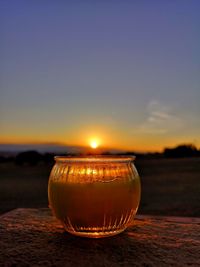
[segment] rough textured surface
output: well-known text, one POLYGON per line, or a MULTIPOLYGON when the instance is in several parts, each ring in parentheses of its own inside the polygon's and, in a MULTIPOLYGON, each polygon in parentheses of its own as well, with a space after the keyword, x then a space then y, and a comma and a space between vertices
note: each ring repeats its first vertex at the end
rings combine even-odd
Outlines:
POLYGON ((51 214, 48 209, 18 209, 0 216, 0 266, 98 266, 200 266, 200 219, 196 218, 151 217, 149 216, 138 216, 134 223, 134 225, 121 234, 116 236, 102 239, 87 239, 76 237, 66 233, 61 226, 51 214))

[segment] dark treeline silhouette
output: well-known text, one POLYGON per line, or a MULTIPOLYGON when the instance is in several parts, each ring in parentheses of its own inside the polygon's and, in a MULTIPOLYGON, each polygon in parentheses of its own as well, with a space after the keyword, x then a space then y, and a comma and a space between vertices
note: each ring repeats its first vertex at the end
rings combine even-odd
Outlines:
MULTIPOLYGON (((183 144, 177 146, 173 148, 165 148, 163 152, 164 153, 135 153, 134 151, 130 151, 121 153, 114 153, 117 155, 126 155, 135 156, 138 158, 176 158, 195 157, 199 157, 200 155, 200 150, 199 150, 192 144, 183 144)), ((40 163, 51 164, 55 163, 54 162, 54 158, 55 154, 51 153, 46 153, 42 154, 38 152, 33 150, 34 151, 29 151, 21 152, 14 156, 7 157, 0 155, 0 163, 4 163, 6 162, 13 161, 18 165, 22 166, 23 165, 27 165, 34 166, 40 163)), ((109 151, 100 151, 102 152, 96 154, 107 155, 112 155, 114 154, 109 151)), ((81 156, 84 154, 72 154, 68 153, 60 155, 67 156, 81 156)), ((94 152, 87 151, 86 155, 90 156, 95 155, 94 152)))
MULTIPOLYGON (((29 151, 21 152, 18 154, 16 156, 14 160, 16 164, 21 166, 24 165, 29 165, 34 166, 38 164, 39 163, 52 164, 54 163, 54 159, 55 155, 54 153, 46 153, 42 154, 38 152, 33 150, 34 151, 29 151)), ((71 156, 74 154, 69 154, 65 153, 67 154, 58 154, 61 156, 71 156)), ((80 154, 76 154, 77 157, 80 154)))
POLYGON ((39 152, 35 151, 25 151, 27 152, 22 152, 17 155, 15 159, 15 163, 18 165, 22 165, 27 163, 28 164, 33 166, 36 165, 42 160, 42 156, 39 152))
MULTIPOLYGON (((173 148, 165 148, 163 152, 159 153, 160 152, 148 153, 135 153, 132 151, 130 151, 122 154, 124 155, 128 155, 132 156, 133 155, 137 157, 138 158, 177 158, 196 157, 200 157, 200 150, 197 149, 195 145, 191 144, 181 144, 183 145, 179 145, 173 148)), ((122 153, 119 153, 120 156, 122 153)))
POLYGON ((18 165, 29 165, 34 166, 41 162, 48 164, 52 164, 54 161, 54 156, 56 156, 52 153, 48 153, 42 154, 36 151, 26 151, 18 154, 17 155, 15 158, 15 163, 18 165))
POLYGON ((184 145, 179 145, 174 148, 165 148, 163 153, 164 157, 169 158, 178 158, 191 157, 195 157, 200 156, 200 150, 199 150, 192 144, 182 144, 184 145))

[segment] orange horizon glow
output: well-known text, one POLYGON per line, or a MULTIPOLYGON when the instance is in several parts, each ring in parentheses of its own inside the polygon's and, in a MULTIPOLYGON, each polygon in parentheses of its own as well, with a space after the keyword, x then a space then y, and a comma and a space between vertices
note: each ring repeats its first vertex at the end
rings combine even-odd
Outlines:
MULTIPOLYGON (((162 152, 164 148, 169 147, 174 147, 180 144, 189 143, 194 143, 189 139, 186 140, 182 139, 176 140, 176 138, 173 138, 169 141, 162 138, 157 138, 156 140, 153 138, 144 138, 140 137, 134 138, 130 141, 127 139, 116 140, 107 138, 105 136, 100 139, 98 138, 87 138, 84 140, 80 139, 78 142, 73 139, 68 138, 68 142, 62 140, 58 141, 53 141, 52 142, 53 138, 43 138, 39 139, 29 138, 28 137, 24 138, 14 137, 0 138, 0 144, 7 145, 5 144, 14 145, 46 145, 75 146, 90 147, 95 149, 101 146, 102 149, 117 149, 126 151, 147 152, 162 152)), ((198 148, 196 142, 195 144, 198 148)), ((78 136, 77 139, 78 141, 78 136)))
POLYGON ((36 128, 32 129, 21 128, 17 131, 15 131, 15 135, 9 134, 11 135, 1 133, 0 138, 0 144, 26 145, 50 145, 91 147, 95 149, 99 147, 104 150, 114 149, 118 149, 124 151, 147 152, 162 152, 164 148, 169 147, 174 147, 180 144, 186 144, 193 143, 197 147, 199 147, 199 143, 195 142, 192 136, 183 137, 177 136, 158 134, 145 134, 135 131, 132 129, 127 130, 122 127, 115 127, 107 125, 89 124, 84 124, 76 125, 72 127, 68 128, 64 128, 54 132, 51 128, 41 129, 36 128))

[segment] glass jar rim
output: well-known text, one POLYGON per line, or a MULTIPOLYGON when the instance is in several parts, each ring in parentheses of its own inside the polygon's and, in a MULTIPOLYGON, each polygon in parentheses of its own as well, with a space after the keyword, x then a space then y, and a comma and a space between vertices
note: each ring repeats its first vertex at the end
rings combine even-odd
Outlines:
POLYGON ((56 162, 76 163, 125 163, 134 161, 136 157, 134 156, 116 155, 92 155, 87 156, 55 156, 54 158, 56 162))

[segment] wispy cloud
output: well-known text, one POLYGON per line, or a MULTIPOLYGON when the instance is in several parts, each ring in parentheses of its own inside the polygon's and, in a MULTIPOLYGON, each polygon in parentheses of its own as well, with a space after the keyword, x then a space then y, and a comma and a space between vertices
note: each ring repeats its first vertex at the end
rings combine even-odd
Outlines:
POLYGON ((137 132, 149 134, 165 134, 171 131, 173 131, 181 128, 183 124, 183 123, 182 119, 175 114, 170 106, 167 106, 156 100, 151 100, 147 106, 147 116, 144 122, 141 123, 137 128, 137 132))

